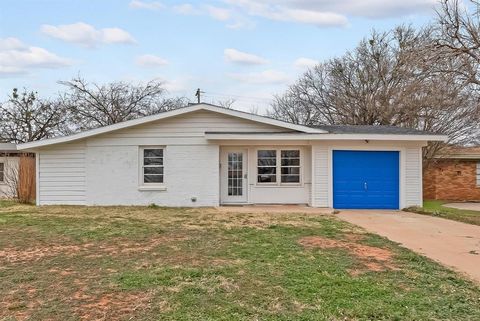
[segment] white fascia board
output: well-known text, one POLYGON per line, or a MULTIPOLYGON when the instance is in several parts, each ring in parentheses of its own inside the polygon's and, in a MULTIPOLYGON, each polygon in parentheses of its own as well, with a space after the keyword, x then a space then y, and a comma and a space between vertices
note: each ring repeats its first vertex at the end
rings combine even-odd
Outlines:
POLYGON ((208 133, 204 136, 209 140, 304 140, 318 141, 323 140, 366 140, 389 141, 436 141, 445 142, 449 137, 445 135, 403 135, 393 134, 389 135, 371 134, 301 134, 303 133, 295 134, 270 134, 272 135, 264 134, 228 134, 216 133, 208 134, 208 133))
POLYGON ((0 143, 0 150, 3 151, 16 151, 17 149, 17 145, 13 143, 0 143))
POLYGON ((20 144, 16 146, 20 150, 33 149, 45 146, 70 142, 118 130, 159 120, 184 114, 200 110, 205 110, 262 123, 302 132, 307 133, 325 133, 326 131, 305 126, 292 124, 285 122, 269 118, 248 113, 205 104, 199 104, 197 105, 189 106, 170 111, 165 112, 158 114, 144 117, 115 124, 67 136, 20 144))

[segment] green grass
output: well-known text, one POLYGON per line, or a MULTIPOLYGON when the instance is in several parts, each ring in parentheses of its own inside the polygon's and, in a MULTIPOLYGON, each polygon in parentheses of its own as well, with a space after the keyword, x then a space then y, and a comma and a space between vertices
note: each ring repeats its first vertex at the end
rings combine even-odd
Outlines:
POLYGON ((117 320, 480 320, 480 287, 444 267, 382 238, 330 216, 292 213, 228 213, 210 209, 178 209, 155 207, 89 207, 59 206, 45 207, 0 203, 0 320, 87 320, 94 319, 117 320), (300 242, 312 237, 319 241, 337 242, 335 246, 304 246, 300 242), (363 256, 358 248, 385 256, 363 256))
POLYGON ((416 207, 407 209, 408 211, 417 212, 415 213, 430 215, 444 218, 462 222, 476 225, 480 225, 480 211, 465 210, 446 207, 442 205, 450 202, 447 201, 437 200, 428 200, 423 202, 423 207, 420 208, 416 207))

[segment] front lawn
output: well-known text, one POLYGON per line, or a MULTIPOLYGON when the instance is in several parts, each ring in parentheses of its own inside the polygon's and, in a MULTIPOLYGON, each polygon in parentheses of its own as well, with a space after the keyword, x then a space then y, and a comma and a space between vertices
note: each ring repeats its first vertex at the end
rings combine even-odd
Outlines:
POLYGON ((407 209, 407 210, 421 214, 425 214, 444 218, 458 221, 471 224, 480 225, 480 211, 476 211, 459 209, 452 208, 443 206, 443 204, 452 203, 448 201, 434 200, 425 200, 422 208, 411 208, 407 209))
POLYGON ((330 216, 277 213, 227 213, 212 209, 180 209, 149 207, 77 207, 71 206, 37 207, 7 203, 0 203, 0 320, 26 319, 31 320, 338 320, 480 320, 480 290, 478 286, 434 262, 413 253, 385 239, 330 216))

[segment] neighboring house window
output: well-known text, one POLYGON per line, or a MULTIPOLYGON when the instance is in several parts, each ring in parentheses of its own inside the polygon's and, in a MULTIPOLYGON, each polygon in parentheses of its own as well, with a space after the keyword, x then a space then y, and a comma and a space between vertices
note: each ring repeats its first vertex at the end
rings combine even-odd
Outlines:
POLYGON ((143 184, 160 184, 164 183, 164 148, 143 148, 143 164, 142 168, 143 178, 143 184))
POLYGON ((476 185, 480 187, 480 162, 477 162, 476 167, 477 165, 476 170, 476 185))
POLYGON ((281 183, 300 183, 300 150, 281 150, 281 183))
POLYGON ((271 184, 287 184, 291 183, 296 184, 300 183, 300 173, 301 169, 300 156, 300 150, 284 149, 278 150, 257 150, 257 183, 264 184, 262 183, 271 184))
POLYGON ((0 183, 3 183, 4 181, 5 175, 4 171, 5 173, 5 166, 3 162, 1 162, 0 165, 0 183))
POLYGON ((258 150, 257 155, 257 183, 273 183, 277 182, 276 178, 277 172, 277 162, 276 157, 277 150, 258 150))

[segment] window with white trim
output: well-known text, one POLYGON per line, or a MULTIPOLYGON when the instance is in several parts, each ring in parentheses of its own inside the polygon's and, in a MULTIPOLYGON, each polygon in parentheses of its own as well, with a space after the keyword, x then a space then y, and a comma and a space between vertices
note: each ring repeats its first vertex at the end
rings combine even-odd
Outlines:
POLYGON ((283 184, 287 185, 290 184, 300 184, 301 168, 300 150, 296 149, 264 149, 257 151, 257 183, 260 184, 276 184, 274 185, 283 184))
POLYGON ((477 162, 476 165, 476 183, 477 187, 480 187, 480 162, 477 162))
POLYGON ((277 159, 276 150, 257 150, 257 183, 277 183, 276 175, 277 177, 277 159))
POLYGON ((300 183, 300 150, 281 150, 281 183, 300 183))
POLYGON ((0 183, 3 183, 5 178, 5 164, 2 162, 0 162, 0 183))
POLYGON ((153 184, 164 184, 164 148, 149 148, 143 148, 142 153, 142 157, 143 161, 142 164, 142 183, 146 185, 153 184))

